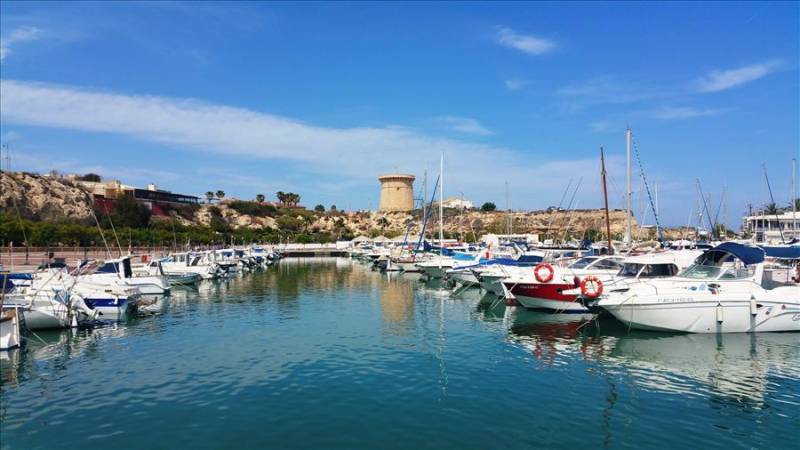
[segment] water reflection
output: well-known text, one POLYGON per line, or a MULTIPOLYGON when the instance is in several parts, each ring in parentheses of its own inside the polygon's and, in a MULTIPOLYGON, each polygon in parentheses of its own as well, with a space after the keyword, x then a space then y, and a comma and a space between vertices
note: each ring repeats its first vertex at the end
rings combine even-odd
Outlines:
POLYGON ((627 373, 636 383, 648 389, 687 395, 715 394, 737 401, 762 403, 766 394, 776 389, 775 377, 800 379, 800 345, 797 334, 790 333, 732 334, 719 335, 699 334, 673 335, 648 333, 633 333, 617 337, 602 364, 607 367, 617 366, 624 367, 627 373))
MULTIPOLYGON (((800 338, 797 334, 723 335, 685 335, 631 332, 616 322, 587 315, 541 313, 507 307, 502 300, 473 288, 455 292, 440 280, 426 280, 418 274, 382 274, 357 261, 342 258, 288 259, 264 272, 201 284, 196 288, 174 288, 162 314, 92 330, 39 333, 20 350, 0 353, 0 378, 4 392, 0 402, 0 420, 5 420, 7 410, 16 411, 9 423, 31 423, 26 414, 48 406, 34 393, 62 393, 62 409, 81 413, 79 405, 71 408, 63 380, 82 380, 89 367, 96 376, 118 375, 125 370, 147 388, 148 400, 166 398, 203 406, 216 391, 221 406, 232 392, 262 392, 259 402, 289 393, 295 398, 313 390, 311 398, 353 402, 353 385, 370 393, 362 405, 373 405, 375 386, 393 386, 385 391, 403 392, 405 405, 417 403, 410 415, 438 406, 446 409, 448 418, 457 417, 463 405, 490 408, 482 399, 512 403, 525 393, 513 386, 517 380, 527 393, 562 385, 571 387, 558 398, 572 404, 592 395, 601 399, 585 407, 602 409, 600 426, 608 443, 623 432, 619 418, 630 406, 630 387, 661 397, 701 399, 700 413, 707 413, 704 403, 734 405, 738 412, 756 408, 788 414, 796 423, 800 374, 800 338), (427 403, 423 399, 435 389, 436 399, 427 403), (375 379, 374 386, 361 385, 375 379)), ((125 401, 141 398, 141 391, 129 386, 121 391, 125 401)), ((247 411, 259 411, 260 403, 247 411)))
POLYGON ((509 338, 511 342, 521 346, 529 351, 537 361, 546 366, 569 364, 577 354, 584 359, 604 354, 606 350, 602 339, 591 336, 587 333, 586 327, 592 325, 592 314, 563 314, 529 311, 522 308, 515 308, 510 324, 509 338))
POLYGON ((402 278, 401 274, 386 274, 386 282, 381 284, 380 291, 380 300, 381 314, 385 323, 391 325, 399 325, 392 327, 392 330, 399 333, 408 333, 413 329, 413 325, 415 301, 415 290, 411 281, 402 278))

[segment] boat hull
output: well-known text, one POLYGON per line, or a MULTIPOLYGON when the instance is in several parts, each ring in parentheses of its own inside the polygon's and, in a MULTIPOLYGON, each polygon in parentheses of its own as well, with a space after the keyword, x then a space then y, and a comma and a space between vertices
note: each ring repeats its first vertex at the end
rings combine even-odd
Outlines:
POLYGON ((610 305, 600 305, 616 318, 632 328, 641 330, 701 333, 768 332, 779 331, 800 331, 800 305, 795 306, 778 303, 760 301, 754 310, 749 301, 708 301, 638 305, 634 304, 610 305))
POLYGON ((18 315, 18 310, 15 308, 0 312, 0 350, 6 350, 15 348, 20 346, 20 323, 18 315))
POLYGON ((422 266, 418 266, 424 274, 431 278, 444 278, 446 271, 451 268, 449 266, 427 265, 422 266))
POLYGON ((574 284, 551 283, 545 284, 533 283, 507 284, 508 289, 515 299, 524 307, 530 309, 544 309, 554 311, 576 313, 588 313, 589 311, 584 305, 577 301, 577 296, 564 294, 563 291, 575 288, 574 284))

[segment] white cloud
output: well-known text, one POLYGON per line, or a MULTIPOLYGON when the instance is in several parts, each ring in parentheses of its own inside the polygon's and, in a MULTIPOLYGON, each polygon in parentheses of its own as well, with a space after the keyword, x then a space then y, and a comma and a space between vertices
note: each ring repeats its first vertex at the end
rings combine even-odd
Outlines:
POLYGON ((666 107, 655 111, 654 116, 660 119, 683 119, 715 116, 728 111, 727 109, 717 108, 705 108, 707 109, 691 107, 666 107))
POLYGON ((525 80, 515 79, 508 79, 503 82, 508 90, 519 90, 523 88, 524 88, 527 83, 525 80))
POLYGON ((35 40, 41 37, 41 30, 35 27, 29 26, 21 27, 14 30, 5 37, 0 37, 0 61, 3 61, 11 52, 11 47, 18 43, 35 40))
POLYGON ((700 78, 694 81, 694 85, 695 89, 700 92, 718 92, 733 88, 764 77, 778 69, 782 63, 778 60, 775 60, 741 67, 735 69, 725 70, 715 70, 700 78))
POLYGON ((610 122, 605 120, 599 120, 601 121, 591 122, 590 126, 593 132, 600 133, 604 133, 609 131, 611 126, 610 122))
POLYGON ((452 130, 464 133, 485 136, 493 134, 493 132, 482 125, 476 120, 471 118, 458 117, 454 116, 444 116, 438 118, 439 121, 444 123, 452 130))
POLYGON ((647 100, 665 95, 664 92, 641 84, 637 82, 628 80, 627 81, 609 77, 596 77, 578 84, 574 84, 563 87, 557 90, 557 95, 566 98, 578 99, 582 102, 589 103, 632 103, 647 100))
MULTIPOLYGON (((583 159, 546 160, 542 156, 562 153, 570 149, 557 148, 517 151, 502 147, 428 135, 407 128, 389 127, 366 127, 336 128, 316 126, 292 119, 242 108, 211 104, 197 100, 103 92, 79 88, 13 80, 0 80, 0 121, 4 124, 19 124, 75 130, 92 133, 109 133, 189 151, 208 152, 236 157, 258 167, 257 160, 286 165, 287 169, 314 178, 318 173, 344 181, 357 180, 372 184, 377 174, 389 170, 401 170, 419 174, 425 169, 437 167, 439 155, 445 153, 447 191, 461 190, 468 196, 502 198, 503 181, 490 176, 476 176, 476 168, 491 173, 493 168, 501 168, 515 191, 537 193, 536 203, 518 206, 532 207, 545 206, 559 197, 565 180, 577 173, 598 173, 596 154, 583 159)), ((588 188, 579 196, 584 207, 598 206, 600 201, 588 188)))
POLYGON ((499 26, 496 29, 496 39, 499 44, 509 48, 515 49, 531 55, 539 55, 550 51, 556 48, 556 44, 554 41, 529 35, 520 34, 511 28, 499 26))

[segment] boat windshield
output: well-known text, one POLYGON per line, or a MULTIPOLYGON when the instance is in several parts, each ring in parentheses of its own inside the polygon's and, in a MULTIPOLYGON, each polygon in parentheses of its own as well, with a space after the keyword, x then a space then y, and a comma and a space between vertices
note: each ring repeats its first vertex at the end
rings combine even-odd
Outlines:
POLYGON ((598 259, 595 257, 584 257, 575 262, 569 266, 572 269, 583 269, 590 265, 592 263, 598 259))
POLYGON ((685 269, 679 276, 686 278, 701 279, 740 279, 752 277, 755 273, 755 265, 748 266, 731 254, 726 252, 712 251, 708 251, 699 257, 694 264, 685 269))

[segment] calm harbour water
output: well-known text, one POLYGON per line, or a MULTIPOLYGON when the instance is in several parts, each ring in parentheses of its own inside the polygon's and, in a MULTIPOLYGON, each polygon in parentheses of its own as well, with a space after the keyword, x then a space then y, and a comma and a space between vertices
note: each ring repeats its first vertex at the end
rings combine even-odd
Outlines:
POLYGON ((136 449, 215 448, 577 448, 800 448, 800 335, 780 334, 706 336, 629 332, 609 319, 587 324, 579 316, 517 311, 483 301, 477 289, 455 295, 407 275, 383 275, 345 258, 285 259, 277 267, 223 282, 202 284, 197 290, 175 290, 161 315, 131 320, 116 326, 92 330, 38 333, 45 342, 30 340, 24 350, 0 354, 0 445, 3 449, 96 448, 136 449))

